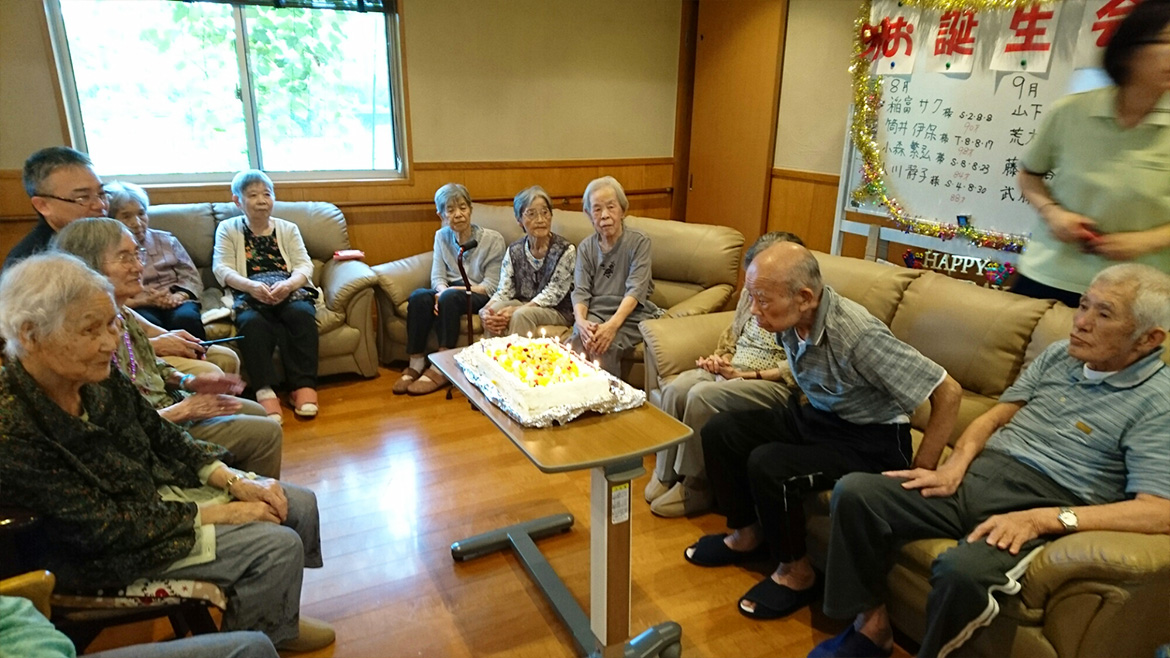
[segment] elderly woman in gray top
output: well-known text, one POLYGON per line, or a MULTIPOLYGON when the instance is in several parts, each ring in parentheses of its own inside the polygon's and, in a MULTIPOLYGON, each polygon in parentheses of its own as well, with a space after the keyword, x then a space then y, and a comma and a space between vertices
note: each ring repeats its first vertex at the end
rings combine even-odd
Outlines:
POLYGON ((143 292, 128 301, 127 305, 153 324, 166 329, 182 329, 201 340, 206 338, 201 316, 199 297, 203 290, 201 277, 188 253, 174 236, 167 232, 149 228, 149 199, 145 190, 136 184, 115 181, 104 186, 110 197, 108 216, 122 222, 132 233, 139 246, 146 251, 142 278, 143 292))
POLYGON ((472 201, 466 186, 449 182, 437 190, 434 198, 436 210, 444 225, 435 234, 430 289, 416 289, 409 298, 407 314, 407 346, 409 365, 392 389, 393 393, 417 395, 428 394, 446 386, 449 382, 436 368, 425 366, 429 338, 433 328, 440 349, 449 349, 456 346, 460 333, 460 321, 466 314, 470 294, 472 312, 479 311, 496 291, 506 244, 500 233, 471 223, 472 201), (475 240, 477 246, 465 252, 463 262, 470 284, 470 291, 465 287, 458 269, 458 256, 461 246, 475 240))
POLYGON ((543 188, 534 186, 521 191, 514 199, 514 209, 517 220, 525 230, 525 236, 511 244, 503 257, 499 287, 480 314, 486 336, 534 333, 542 325, 572 326, 572 302, 569 294, 572 287, 576 257, 575 247, 562 237, 552 232, 552 202, 543 188))
POLYGON ((621 353, 642 340, 638 325, 643 320, 659 317, 665 313, 649 300, 654 287, 651 275, 651 242, 643 233, 623 226, 629 202, 620 183, 612 177, 607 176, 590 181, 583 196, 583 207, 596 232, 582 241, 578 249, 572 298, 575 321, 572 342, 574 349, 585 352, 591 359, 597 359, 605 370, 619 376, 621 353))

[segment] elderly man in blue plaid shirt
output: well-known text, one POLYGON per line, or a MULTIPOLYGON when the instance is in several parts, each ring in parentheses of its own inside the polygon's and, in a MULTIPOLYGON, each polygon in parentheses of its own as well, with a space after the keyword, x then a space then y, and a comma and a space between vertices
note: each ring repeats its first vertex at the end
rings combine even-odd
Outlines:
POLYGON ((752 299, 751 311, 763 329, 776 333, 807 404, 790 395, 787 405, 756 411, 718 413, 701 431, 705 460, 718 511, 723 514, 732 533, 706 535, 684 552, 692 564, 708 567, 739 563, 763 556, 766 548, 779 565, 773 574, 752 588, 738 603, 739 612, 754 619, 785 617, 813 600, 816 576, 806 554, 802 497, 812 489, 831 487, 833 481, 853 471, 876 472, 914 467, 934 468, 955 425, 962 388, 943 368, 897 338, 863 307, 823 285, 816 259, 805 247, 792 243, 780 243, 759 254, 747 271, 746 286, 752 299), (919 452, 913 460, 909 416, 929 398, 932 411, 919 452))
MULTIPOLYGON (((825 612, 833 617, 856 619, 844 632, 815 648, 809 657, 891 655, 892 635, 884 602, 886 578, 895 544, 920 538, 947 537, 960 542, 934 560, 921 657, 947 656, 994 619, 1000 608, 993 594, 1019 592, 1019 578, 1049 538, 1077 531, 1106 530, 1170 535, 1170 372, 1161 359, 1170 319, 1170 276, 1146 265, 1124 264, 1101 271, 1081 299, 1069 339, 1048 346, 1001 397, 998 404, 968 425, 944 465, 876 474, 852 474, 838 481, 832 497, 832 528, 826 569, 825 612)), ((1166 613, 1162 610, 1134 623, 1154 622, 1166 613)))

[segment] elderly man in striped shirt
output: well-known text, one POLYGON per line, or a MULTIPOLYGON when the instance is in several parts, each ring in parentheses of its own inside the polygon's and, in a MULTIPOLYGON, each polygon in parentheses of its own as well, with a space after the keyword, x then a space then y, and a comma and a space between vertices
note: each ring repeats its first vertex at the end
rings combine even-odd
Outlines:
POLYGON ((978 628, 988 625, 999 611, 994 592, 1019 592, 1018 579, 1049 538, 1077 531, 1106 530, 1158 534, 1170 533, 1170 373, 1161 358, 1170 318, 1170 276, 1146 265, 1123 264, 1101 271, 1081 298, 1069 339, 1049 346, 1002 395, 997 405, 968 425, 943 466, 869 474, 851 474, 838 482, 832 496, 832 528, 826 571, 825 612, 831 616, 856 620, 845 632, 817 646, 809 656, 889 656, 892 648, 891 627, 883 601, 892 548, 898 543, 927 537, 950 537, 960 543, 935 559, 920 657, 946 656, 963 644, 978 628))
POLYGON ((794 378, 808 401, 804 404, 793 394, 786 404, 758 411, 720 412, 700 430, 709 479, 719 513, 726 515, 731 534, 709 534, 684 551, 686 560, 709 568, 761 558, 766 548, 779 564, 774 573, 753 587, 738 603, 739 612, 754 619, 781 618, 809 604, 815 596, 816 575, 806 555, 804 514, 801 500, 810 490, 831 487, 833 481, 856 470, 873 473, 916 466, 934 468, 954 428, 962 393, 960 385, 940 366, 894 336, 886 326, 863 307, 822 284, 818 263, 810 251, 794 243, 780 243, 759 254, 747 271, 745 285, 752 299, 751 311, 762 329, 778 334, 794 378), (919 450, 913 461, 909 417, 929 397, 932 412, 919 450))

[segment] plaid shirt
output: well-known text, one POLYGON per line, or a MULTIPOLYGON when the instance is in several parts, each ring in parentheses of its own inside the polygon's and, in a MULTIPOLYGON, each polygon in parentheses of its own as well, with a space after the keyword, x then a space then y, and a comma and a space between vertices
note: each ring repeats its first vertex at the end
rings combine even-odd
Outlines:
POLYGON ((800 340, 794 328, 777 334, 777 340, 784 346, 794 377, 813 408, 834 413, 844 420, 858 425, 908 422, 910 414, 925 401, 945 377, 946 371, 912 347, 896 338, 885 325, 860 305, 840 295, 827 285, 823 289, 814 324, 806 341, 800 340))

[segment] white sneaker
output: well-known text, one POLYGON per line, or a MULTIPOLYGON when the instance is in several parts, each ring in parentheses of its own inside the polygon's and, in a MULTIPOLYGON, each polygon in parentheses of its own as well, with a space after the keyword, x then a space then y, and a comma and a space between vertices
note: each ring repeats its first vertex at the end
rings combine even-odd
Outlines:
POLYGON ((713 507, 713 496, 709 487, 695 488, 686 487, 685 482, 678 482, 671 489, 651 503, 651 512, 657 516, 667 518, 676 518, 705 512, 713 507))
POLYGON ((644 496, 647 503, 653 503, 655 499, 667 493, 669 487, 660 481, 656 475, 652 474, 650 480, 647 484, 644 491, 644 496))

